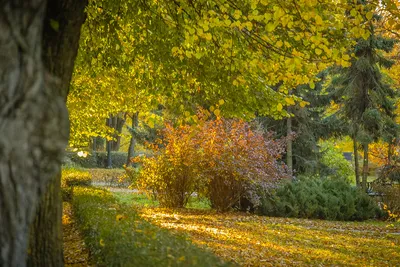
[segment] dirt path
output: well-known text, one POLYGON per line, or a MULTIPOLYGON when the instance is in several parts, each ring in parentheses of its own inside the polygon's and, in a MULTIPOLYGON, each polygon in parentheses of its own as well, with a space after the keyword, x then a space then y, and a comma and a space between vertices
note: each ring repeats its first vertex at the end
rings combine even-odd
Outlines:
POLYGON ((80 235, 77 226, 72 216, 71 205, 67 202, 63 202, 63 219, 62 217, 63 224, 63 232, 64 254, 64 258, 65 266, 76 267, 82 267, 91 266, 88 261, 89 257, 88 250, 85 245, 83 238, 80 235))

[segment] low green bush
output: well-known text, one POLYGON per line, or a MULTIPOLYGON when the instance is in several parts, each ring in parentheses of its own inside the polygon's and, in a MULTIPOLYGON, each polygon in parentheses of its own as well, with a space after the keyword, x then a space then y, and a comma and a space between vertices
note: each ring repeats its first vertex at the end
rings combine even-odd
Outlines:
MULTIPOLYGON (((68 153, 67 151, 63 160, 63 165, 72 166, 77 166, 85 168, 105 168, 107 165, 107 152, 94 152, 88 153, 85 157, 79 156, 77 152, 73 152, 69 151, 68 153)), ((122 168, 126 164, 127 158, 127 152, 111 152, 112 168, 122 168)))
MULTIPOLYGON (((126 164, 128 155, 127 152, 111 152, 111 156, 112 166, 114 168, 121 168, 126 164)), ((95 154, 97 162, 97 167, 102 168, 107 167, 107 153, 105 152, 95 152, 95 154)))
POLYGON ((91 174, 87 171, 76 168, 64 168, 62 169, 61 180, 61 187, 62 197, 65 202, 71 198, 72 188, 75 186, 90 186, 92 181, 92 179, 91 174))
POLYGON ((365 220, 382 216, 382 212, 374 201, 366 194, 360 190, 351 186, 345 179, 309 178, 304 177, 294 181, 287 182, 276 189, 274 193, 261 192, 261 205, 257 208, 262 215, 285 217, 312 218, 332 220, 365 220))
POLYGON ((73 193, 73 199, 72 203, 75 215, 80 226, 91 254, 96 262, 97 266, 228 266, 229 264, 224 262, 213 254, 194 245, 184 236, 172 233, 167 230, 158 228, 143 219, 129 207, 118 203, 111 193, 99 189, 75 187, 73 193))
POLYGON ((63 165, 71 166, 76 166, 84 168, 98 168, 96 158, 93 154, 89 154, 88 153, 86 157, 83 157, 79 156, 77 152, 73 152, 70 151, 66 152, 63 161, 63 165))

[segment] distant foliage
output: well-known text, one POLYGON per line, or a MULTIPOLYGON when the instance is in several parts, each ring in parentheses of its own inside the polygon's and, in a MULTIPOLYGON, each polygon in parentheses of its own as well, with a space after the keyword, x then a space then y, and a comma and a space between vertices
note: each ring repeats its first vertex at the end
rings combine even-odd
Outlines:
POLYGON ((344 157, 342 152, 338 149, 330 142, 323 142, 321 145, 321 149, 322 155, 321 162, 323 166, 322 171, 322 176, 327 176, 338 179, 345 179, 351 181, 354 174, 354 170, 350 162, 344 157))
POLYGON ((310 218, 334 220, 364 220, 377 217, 383 215, 376 203, 366 194, 358 189, 351 186, 348 182, 343 179, 333 179, 307 178, 305 177, 298 180, 286 183, 280 187, 272 194, 264 194, 260 208, 260 212, 265 215, 287 217, 310 218))
POLYGON ((193 126, 186 125, 177 127, 167 124, 163 134, 163 138, 155 148, 156 152, 154 157, 146 158, 135 158, 143 164, 143 168, 137 182, 139 188, 156 194, 161 206, 172 207, 181 207, 185 206, 191 194, 197 192, 209 198, 213 208, 223 211, 231 208, 245 193, 257 203, 257 195, 251 193, 255 191, 256 185, 265 189, 271 187, 279 180, 287 176, 284 165, 278 162, 284 150, 284 140, 272 140, 271 134, 266 136, 251 129, 248 123, 238 120, 228 120, 220 118, 214 120, 204 120, 193 126))
MULTIPOLYGON (((107 152, 93 152, 85 154, 85 156, 81 156, 76 152, 67 152, 65 156, 63 161, 63 165, 79 167, 86 168, 105 168, 107 160, 107 152)), ((111 152, 112 164, 112 168, 122 168, 125 163, 126 163, 127 159, 127 152, 111 152)))

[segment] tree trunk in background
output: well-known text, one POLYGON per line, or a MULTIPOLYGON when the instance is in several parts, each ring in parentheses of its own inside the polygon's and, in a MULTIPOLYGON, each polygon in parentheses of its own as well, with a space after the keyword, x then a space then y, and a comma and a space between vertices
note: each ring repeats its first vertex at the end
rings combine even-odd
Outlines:
MULTIPOLYGON (((62 98, 65 103, 68 93, 71 79, 73 71, 74 63, 78 50, 81 27, 85 19, 84 9, 87 4, 87 0, 54 0, 48 2, 45 16, 43 38, 43 59, 45 68, 57 79, 59 85, 53 93, 62 98)), ((42 198, 39 206, 36 212, 35 220, 31 227, 28 262, 28 266, 63 266, 62 220, 62 201, 60 188, 61 180, 61 168, 47 186, 46 194, 42 198)))
POLYGON ((293 174, 293 159, 292 140, 291 136, 292 132, 292 118, 290 117, 288 118, 287 119, 287 138, 288 136, 287 143, 287 151, 286 155, 287 161, 287 166, 290 174, 293 174))
POLYGON ((120 114, 116 116, 112 116, 111 123, 110 122, 108 126, 114 128, 116 132, 117 133, 113 136, 114 138, 115 139, 111 141, 111 150, 114 151, 119 151, 120 147, 120 145, 122 129, 125 123, 125 119, 123 118, 121 114, 120 114))
POLYGON ((354 135, 352 139, 353 139, 353 145, 354 161, 355 175, 356 181, 356 185, 359 186, 360 186, 360 182, 359 167, 358 148, 356 137, 355 136, 357 135, 354 135))
POLYGON ((363 165, 362 180, 362 184, 361 184, 363 189, 367 189, 367 181, 369 169, 368 163, 369 165, 368 154, 368 144, 363 144, 363 150, 364 154, 363 165))
POLYGON ((59 172, 63 153, 68 140, 68 117, 64 99, 58 95, 58 84, 50 75, 46 75, 42 60, 42 35, 46 4, 46 0, 2 0, 0 8, 0 134, 0 266, 26 266, 30 226, 34 219, 35 211, 45 190, 47 185, 59 172))
MULTIPOLYGON (((107 140, 106 147, 107 145, 107 157, 106 168, 112 168, 112 160, 111 156, 112 146, 112 140, 107 140)), ((111 117, 107 120, 108 126, 110 126, 111 128, 112 122, 112 116, 109 116, 111 117)))
MULTIPOLYGON (((135 153, 135 149, 136 141, 133 133, 131 133, 131 137, 129 146, 127 159, 126 166, 132 166, 131 158, 133 157, 135 153)), ((132 125, 131 123, 132 130, 135 130, 138 126, 138 112, 137 112, 132 115, 132 125)))

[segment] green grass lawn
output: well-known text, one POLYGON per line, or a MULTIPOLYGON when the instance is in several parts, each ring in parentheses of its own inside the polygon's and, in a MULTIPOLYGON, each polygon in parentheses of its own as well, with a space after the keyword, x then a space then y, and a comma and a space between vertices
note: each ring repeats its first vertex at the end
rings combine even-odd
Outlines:
MULTIPOLYGON (((135 193, 113 192, 114 196, 122 203, 126 204, 130 204, 140 208, 143 207, 159 207, 159 203, 157 200, 153 200, 145 195, 146 194, 135 193)), ((208 200, 203 198, 199 198, 195 196, 194 196, 189 199, 188 205, 187 203, 186 208, 191 209, 209 209, 211 208, 210 203, 208 200)))
POLYGON ((135 209, 139 208, 140 215, 147 220, 163 228, 186 234, 194 243, 211 249, 214 253, 227 261, 232 261, 245 266, 400 266, 400 223, 394 223, 377 221, 355 222, 346 222, 267 217, 237 212, 224 213, 220 214, 206 206, 204 200, 193 199, 189 209, 179 209, 175 210, 159 208, 157 202, 149 200, 144 195, 117 193, 116 195, 120 201, 133 204, 135 209))

